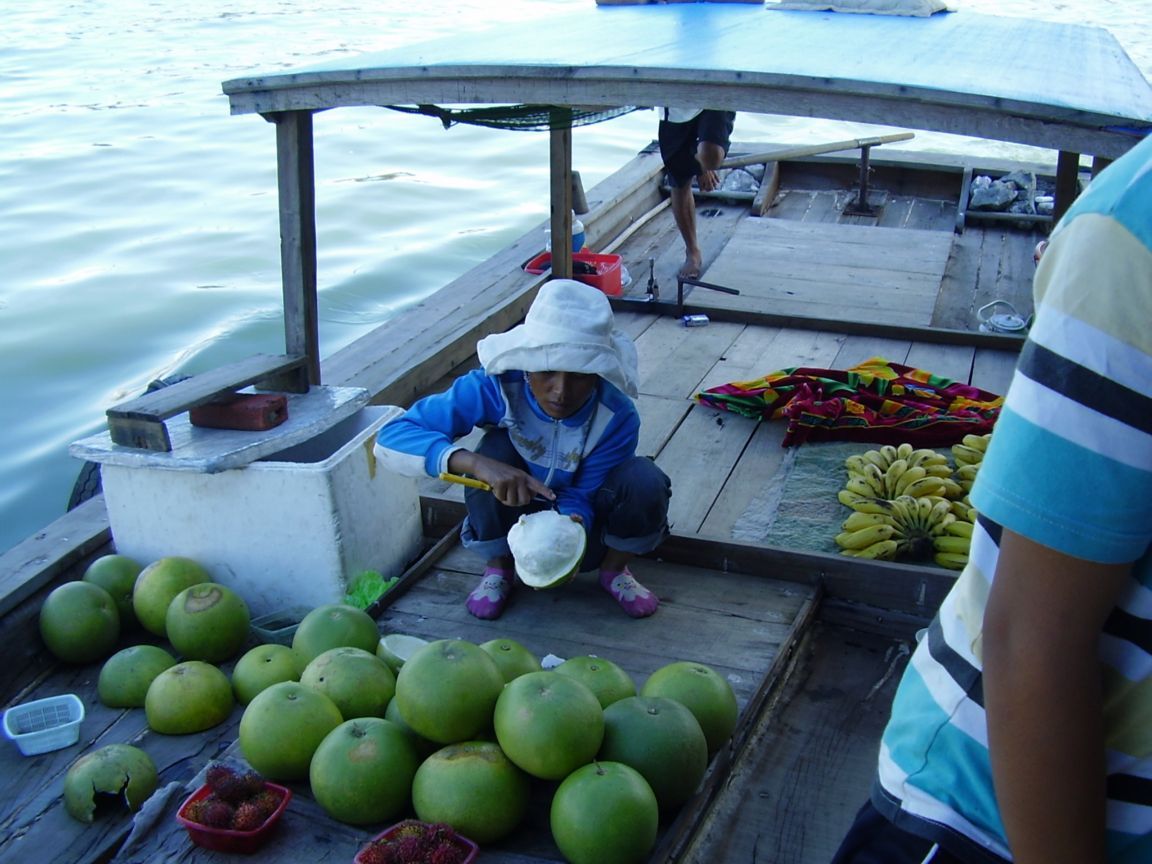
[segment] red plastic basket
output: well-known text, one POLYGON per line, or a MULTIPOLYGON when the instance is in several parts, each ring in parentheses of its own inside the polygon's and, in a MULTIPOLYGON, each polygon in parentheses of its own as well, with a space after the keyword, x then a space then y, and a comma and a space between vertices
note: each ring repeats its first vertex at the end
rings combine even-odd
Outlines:
POLYGON ((292 794, 290 789, 268 781, 265 788, 276 792, 281 796, 279 805, 259 828, 247 831, 210 827, 187 818, 186 814, 189 807, 195 802, 205 798, 213 792, 206 783, 184 801, 175 818, 186 828, 193 843, 207 849, 223 852, 250 854, 256 851, 266 843, 288 804, 292 794))
MULTIPOLYGON (((416 819, 408 819, 394 825, 372 838, 357 854, 354 859, 354 864, 364 864, 364 852, 371 844, 381 840, 390 839, 403 830, 411 826, 429 825, 416 819)), ((454 841, 465 851, 465 856, 460 864, 472 864, 479 853, 479 847, 474 841, 454 831, 452 835, 454 841)))
MULTIPOLYGON (((583 251, 572 254, 573 263, 583 263, 594 269, 595 273, 575 273, 573 278, 597 288, 608 295, 619 296, 622 292, 622 257, 614 254, 603 254, 583 251)), ((522 269, 538 276, 551 268, 551 252, 544 252, 528 261, 522 269)))

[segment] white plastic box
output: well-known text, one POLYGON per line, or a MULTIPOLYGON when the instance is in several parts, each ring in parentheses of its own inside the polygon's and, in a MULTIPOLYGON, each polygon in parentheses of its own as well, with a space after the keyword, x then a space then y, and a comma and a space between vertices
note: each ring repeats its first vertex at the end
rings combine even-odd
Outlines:
POLYGON ((146 564, 165 556, 183 555, 201 562, 219 582, 233 588, 246 600, 253 618, 290 607, 313 607, 342 600, 349 579, 364 570, 377 570, 385 579, 398 574, 421 552, 422 533, 418 490, 414 479, 389 472, 376 462, 372 449, 377 429, 402 410, 394 406, 365 406, 311 438, 239 468, 208 473, 138 463, 118 464, 116 459, 102 459, 102 484, 116 551, 146 564))

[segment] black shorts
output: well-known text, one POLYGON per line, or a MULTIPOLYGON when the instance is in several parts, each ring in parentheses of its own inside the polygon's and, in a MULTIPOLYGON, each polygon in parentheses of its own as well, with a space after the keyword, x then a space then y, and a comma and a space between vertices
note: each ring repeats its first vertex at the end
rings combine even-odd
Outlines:
POLYGON ((719 145, 727 155, 730 144, 730 137, 734 126, 735 112, 706 109, 689 121, 682 124, 661 120, 658 129, 658 139, 662 158, 672 186, 688 185, 702 170, 696 157, 697 144, 702 141, 719 145))

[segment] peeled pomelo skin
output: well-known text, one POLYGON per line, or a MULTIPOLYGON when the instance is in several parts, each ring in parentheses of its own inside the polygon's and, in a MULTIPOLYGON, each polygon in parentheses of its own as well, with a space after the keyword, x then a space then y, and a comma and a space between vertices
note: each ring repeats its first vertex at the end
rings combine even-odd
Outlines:
POLYGON ((558 587, 574 578, 584 555, 587 539, 583 524, 554 510, 544 510, 522 516, 508 532, 508 546, 515 562, 517 574, 524 584, 535 589, 558 587))

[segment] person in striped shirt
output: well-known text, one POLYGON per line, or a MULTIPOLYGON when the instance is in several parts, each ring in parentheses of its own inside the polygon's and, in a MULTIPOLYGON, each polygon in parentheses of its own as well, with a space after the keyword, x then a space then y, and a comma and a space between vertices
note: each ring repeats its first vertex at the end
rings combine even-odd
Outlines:
POLYGON ((1059 222, 1038 265, 1034 285, 1036 314, 970 498, 979 514, 967 565, 913 654, 898 689, 881 745, 874 789, 833 860, 835 864, 972 863, 1077 864, 1152 862, 1152 400, 1152 138, 1148 138, 1100 173, 1059 222))

